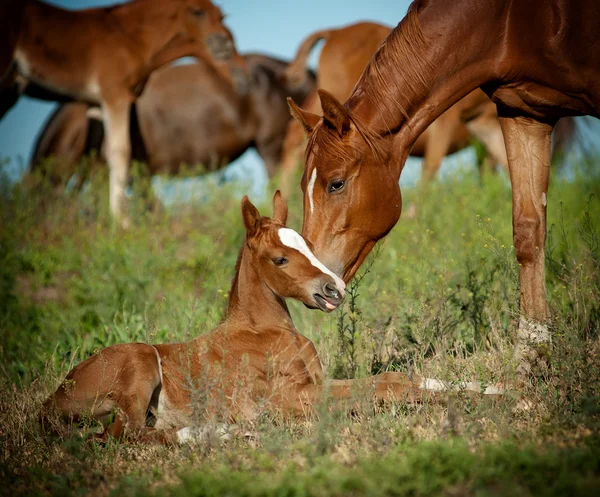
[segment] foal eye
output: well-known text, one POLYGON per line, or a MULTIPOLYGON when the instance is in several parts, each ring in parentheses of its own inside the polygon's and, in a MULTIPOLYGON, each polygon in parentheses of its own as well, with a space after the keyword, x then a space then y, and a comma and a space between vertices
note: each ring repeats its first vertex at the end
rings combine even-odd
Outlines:
POLYGON ((284 257, 277 257, 272 260, 275 265, 277 266, 281 266, 287 263, 288 261, 288 259, 284 257))
POLYGON ((201 17, 205 14, 205 10, 200 8, 190 8, 190 11, 194 16, 201 17))
POLYGON ((336 193, 340 191, 344 188, 345 184, 345 181, 340 179, 335 179, 337 180, 332 180, 328 185, 327 190, 329 194, 336 193))

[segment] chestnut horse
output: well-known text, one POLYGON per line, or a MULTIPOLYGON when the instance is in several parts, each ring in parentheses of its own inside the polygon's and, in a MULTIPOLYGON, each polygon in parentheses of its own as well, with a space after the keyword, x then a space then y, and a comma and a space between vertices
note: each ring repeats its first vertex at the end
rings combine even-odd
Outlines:
MULTIPOLYGON (((321 40, 326 40, 320 55, 317 72, 317 88, 325 89, 341 102, 347 99, 370 59, 386 37, 390 34, 391 28, 377 23, 361 22, 338 28, 334 28, 316 32, 308 36, 301 44, 294 59, 290 64, 285 74, 290 85, 303 83, 308 58, 313 47, 321 40)), ((446 111, 419 136, 411 150, 410 155, 423 158, 423 178, 428 181, 434 178, 440 168, 443 157, 458 151, 470 145, 473 136, 484 144, 494 164, 499 164, 507 171, 508 165, 505 148, 495 106, 481 90, 475 90, 446 111), (463 117, 468 115, 468 121, 463 117)), ((296 120, 289 124, 284 146, 281 183, 283 193, 288 195, 290 179, 300 161, 304 143, 302 127, 296 120)), ((303 109, 321 115, 321 109, 315 88, 304 102, 303 109)))
MULTIPOLYGON (((345 283, 315 258, 304 239, 297 232, 285 227, 287 207, 278 190, 273 197, 273 219, 262 217, 245 196, 240 206, 247 236, 241 248, 229 297, 227 316, 215 330, 185 343, 150 345, 142 343, 119 344, 104 349, 75 367, 43 406, 43 418, 50 422, 55 409, 63 420, 80 421, 87 415, 100 422, 116 413, 114 421, 106 426, 103 437, 120 437, 126 430, 143 438, 167 441, 186 440, 195 416, 210 424, 218 421, 253 420, 264 407, 287 416, 308 416, 326 393, 336 400, 349 399, 360 389, 371 389, 376 399, 416 402, 430 395, 434 398, 447 386, 436 379, 422 379, 395 372, 384 373, 365 379, 324 381, 323 369, 314 344, 295 329, 284 298, 296 298, 308 307, 330 312, 341 304, 345 291, 345 283)), ((482 389, 480 384, 473 382, 460 385, 468 391, 496 396, 502 393, 502 389, 493 386, 482 389)))
POLYGON ((516 354, 520 360, 519 372, 529 373, 538 344, 552 341, 547 325, 544 255, 552 129, 560 117, 574 115, 600 116, 600 5, 597 1, 489 0, 474 1, 416 0, 411 4, 408 13, 376 52, 344 106, 326 91, 319 90, 323 117, 302 110, 290 102, 293 113, 309 136, 302 187, 304 194, 303 235, 313 244, 316 256, 346 281, 351 279, 377 241, 386 235, 399 219, 402 205, 398 181, 406 159, 419 135, 451 106, 480 86, 497 106, 507 151, 512 188, 514 246, 520 274, 520 319, 516 354))
MULTIPOLYGON (((15 100, 15 92, 25 91, 29 94, 52 98, 59 96, 98 104, 102 107, 104 124, 107 131, 107 154, 110 170, 110 209, 114 217, 127 224, 124 208, 124 194, 127 180, 130 151, 128 137, 130 105, 142 90, 149 75, 158 67, 184 56, 239 61, 230 32, 222 23, 223 16, 220 10, 208 0, 138 0, 111 7, 72 11, 65 10, 34 0, 28 0, 22 11, 1 20, 0 31, 14 28, 13 23, 18 23, 18 36, 16 46, 1 47, 14 53, 14 70, 7 77, 13 84, 11 91, 2 95, 9 105, 15 100)), ((231 78, 240 78, 243 73, 243 67, 232 66, 231 78)))
MULTIPOLYGON (((311 71, 305 71, 304 83, 289 90, 281 79, 288 62, 258 54, 247 54, 243 56, 247 66, 250 81, 245 93, 241 94, 215 69, 214 65, 203 60, 191 65, 160 68, 152 74, 142 95, 135 101, 130 132, 133 159, 147 162, 150 174, 177 173, 182 165, 204 164, 209 171, 225 166, 253 145, 264 161, 268 172, 271 176, 280 160, 285 131, 290 118, 286 97, 303 100, 314 87, 315 79, 311 71)), ((62 105, 50 118, 40 133, 34 149, 31 170, 41 167, 43 159, 55 157, 51 179, 55 183, 76 173, 76 163, 93 149, 102 152, 103 130, 90 117, 87 103, 70 102, 62 105)), ((79 182, 85 179, 79 174, 79 182)))

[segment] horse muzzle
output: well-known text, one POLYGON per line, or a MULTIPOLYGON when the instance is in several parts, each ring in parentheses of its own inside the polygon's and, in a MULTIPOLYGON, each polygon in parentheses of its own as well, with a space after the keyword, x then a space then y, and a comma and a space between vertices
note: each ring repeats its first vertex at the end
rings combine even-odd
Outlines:
POLYGON ((335 283, 329 281, 322 285, 318 292, 313 293, 314 308, 317 308, 325 312, 331 312, 339 307, 339 306, 343 301, 343 296, 341 292, 335 284, 335 283))
POLYGON ((206 38, 206 45, 210 54, 215 60, 222 61, 227 61, 231 59, 235 52, 235 47, 232 39, 223 34, 212 34, 206 38))

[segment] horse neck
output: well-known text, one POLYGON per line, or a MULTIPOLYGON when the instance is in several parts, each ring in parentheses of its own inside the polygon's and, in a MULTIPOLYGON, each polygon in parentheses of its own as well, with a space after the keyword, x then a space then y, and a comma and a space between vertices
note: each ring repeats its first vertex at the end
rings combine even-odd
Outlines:
POLYGON ((229 295, 229 302, 226 321, 228 325, 234 324, 257 331, 261 329, 286 328, 291 331, 295 329, 285 300, 273 293, 256 271, 251 264, 251 256, 249 248, 245 242, 239 255, 236 267, 236 272, 229 295))
POLYGON ((179 7, 178 2, 159 0, 135 0, 111 8, 107 11, 116 18, 122 30, 127 33, 135 40, 141 42, 139 47, 146 52, 146 57, 150 58, 157 52, 165 47, 180 34, 177 11, 179 7))
MULTIPOLYGON (((471 34, 464 31, 464 20, 460 18, 461 8, 468 9, 468 0, 453 2, 428 2, 417 0, 410 7, 407 15, 383 43, 368 64, 345 105, 359 122, 376 135, 392 140, 390 160, 399 177, 411 147, 428 126, 452 105, 488 79, 491 65, 488 61, 493 44, 478 46, 467 37, 471 34)), ((488 37, 493 41, 497 33, 488 32, 488 37)))

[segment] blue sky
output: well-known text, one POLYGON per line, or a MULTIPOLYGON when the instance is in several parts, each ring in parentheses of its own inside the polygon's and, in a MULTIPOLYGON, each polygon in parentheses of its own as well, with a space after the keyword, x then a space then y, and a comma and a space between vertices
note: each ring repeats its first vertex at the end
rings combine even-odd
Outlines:
MULTIPOLYGON (((300 1, 280 0, 222 0, 216 2, 226 14, 226 23, 233 33, 239 52, 259 51, 289 59, 292 58, 300 41, 311 32, 322 28, 341 25, 361 20, 373 20, 392 25, 397 24, 405 14, 410 2, 406 0, 373 0, 366 2, 356 2, 348 0, 304 0, 300 1)), ((39 130, 55 104, 22 98, 0 122, 0 157, 11 157, 10 176, 14 176, 27 164, 32 146, 39 130)), ((114 4, 115 0, 51 0, 50 3, 72 9, 114 4)), ((256 154, 250 160, 257 162, 256 154)), ((312 60, 316 61, 316 54, 312 60)))

